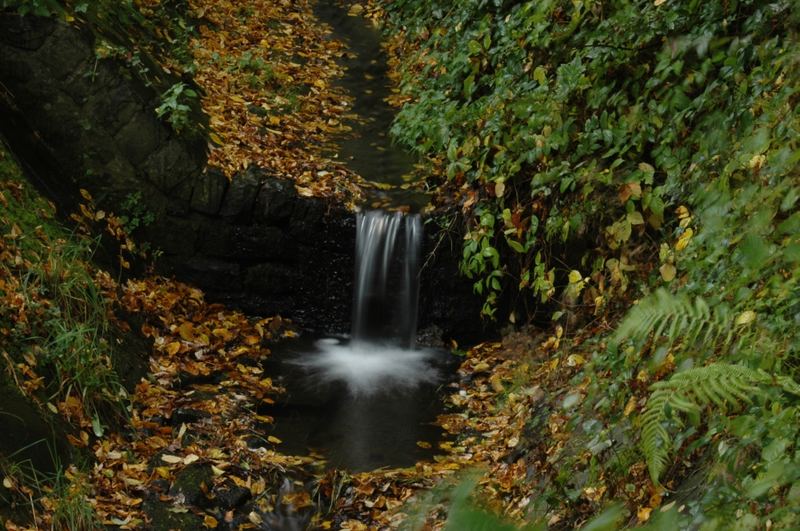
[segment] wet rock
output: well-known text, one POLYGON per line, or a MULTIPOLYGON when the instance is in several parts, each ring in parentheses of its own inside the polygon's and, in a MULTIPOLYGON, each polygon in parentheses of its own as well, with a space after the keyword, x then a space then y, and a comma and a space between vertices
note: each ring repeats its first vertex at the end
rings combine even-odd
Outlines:
POLYGON ((81 71, 81 65, 90 63, 93 55, 90 49, 83 41, 80 35, 64 25, 57 23, 50 38, 45 41, 39 51, 50 59, 48 63, 51 70, 51 74, 55 79, 60 80, 81 71))
POLYGON ((156 151, 150 154, 141 166, 141 170, 148 180, 154 184, 161 191, 175 200, 179 199, 188 203, 191 199, 191 194, 187 197, 175 197, 172 193, 183 181, 189 178, 194 162, 181 140, 174 138, 165 143, 156 151))
POLYGON ((246 290, 255 294, 264 296, 275 295, 289 294, 294 291, 297 278, 296 270, 289 266, 284 266, 268 263, 264 263, 247 269, 244 284, 246 290))
POLYGON ((200 256, 189 258, 178 256, 172 267, 173 270, 179 272, 182 280, 192 283, 205 289, 210 292, 241 292, 241 268, 239 264, 234 262, 200 256))
POLYGON ((183 505, 190 505, 202 508, 210 506, 210 501, 206 495, 212 483, 213 477, 213 472, 210 464, 202 463, 195 463, 187 466, 177 473, 176 477, 169 491, 169 495, 173 498, 176 503, 183 505))
POLYGON ((171 421, 174 426, 178 426, 185 423, 188 424, 199 422, 211 418, 211 415, 207 412, 191 408, 177 408, 172 414, 171 421))
MULTIPOLYGON (((112 337, 114 342, 111 352, 111 360, 113 368, 120 378, 122 384, 129 392, 133 392, 135 387, 147 373, 149 356, 152 346, 152 340, 144 337, 132 331, 124 332, 113 328, 112 337)), ((126 321, 133 324, 130 330, 140 330, 142 321, 139 316, 131 315, 125 315, 125 319, 130 319, 126 321)))
POLYGON ((147 227, 145 233, 150 241, 157 242, 158 247, 162 249, 169 249, 171 254, 188 255, 193 255, 199 238, 201 234, 197 226, 192 220, 177 216, 163 216, 161 222, 147 227))
POLYGON ((247 488, 238 486, 229 482, 224 485, 214 490, 214 497, 216 505, 225 510, 233 509, 243 505, 252 498, 252 492, 247 488))
POLYGON ((185 388, 194 385, 215 384, 220 382, 224 377, 224 373, 212 373, 207 375, 197 374, 193 374, 186 372, 180 372, 178 378, 180 387, 185 388))
POLYGON ((18 463, 27 463, 39 472, 50 473, 57 472, 57 462, 69 462, 68 456, 69 448, 66 442, 66 432, 58 420, 38 410, 28 399, 21 395, 12 382, 6 380, 7 376, 5 370, 0 375, 0 444, 0 456, 18 463))
POLYGON ((191 208, 196 211, 205 214, 214 215, 218 213, 220 209, 228 187, 228 179, 222 172, 214 169, 210 169, 199 176, 195 184, 191 200, 191 208))
POLYGON ((203 519, 199 516, 187 510, 186 512, 175 512, 174 507, 167 503, 154 499, 149 499, 144 502, 142 507, 150 522, 146 528, 152 531, 195 531, 199 529, 203 529, 203 519))
POLYGON ((117 133, 115 137, 116 142, 123 154, 131 163, 136 164, 140 163, 152 153, 157 147, 160 141, 160 125, 157 121, 154 114, 152 117, 141 113, 136 113, 131 117, 130 121, 121 128, 117 133))
POLYGON ((259 192, 256 203, 255 218, 257 222, 276 223, 281 223, 286 221, 291 217, 293 209, 298 197, 296 190, 293 183, 284 179, 270 178, 265 181, 259 192))
POLYGON ((20 17, 9 16, 5 17, 0 17, 0 42, 8 44, 18 49, 28 51, 36 51, 40 49, 49 37, 56 30, 56 23, 53 19, 26 17, 20 17))
POLYGON ((261 261, 280 258, 286 260, 290 258, 291 247, 286 239, 284 231, 276 227, 255 225, 251 226, 235 226, 232 231, 230 255, 237 258, 253 261, 261 261))
POLYGON ((262 170, 252 166, 245 171, 245 172, 235 175, 230 183, 224 198, 220 212, 221 216, 232 218, 241 223, 249 223, 258 190, 265 175, 262 170))

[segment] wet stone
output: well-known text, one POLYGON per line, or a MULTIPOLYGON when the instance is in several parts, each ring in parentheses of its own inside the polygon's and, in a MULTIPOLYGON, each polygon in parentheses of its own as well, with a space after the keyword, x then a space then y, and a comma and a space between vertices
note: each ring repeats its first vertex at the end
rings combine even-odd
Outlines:
POLYGON ((264 177, 263 171, 252 166, 245 171, 234 176, 230 183, 220 211, 221 216, 235 218, 242 222, 250 221, 249 220, 261 182, 264 177))
POLYGON ((211 415, 207 412, 191 408, 178 408, 173 413, 171 419, 173 425, 187 424, 199 422, 205 419, 211 418, 211 415))
POLYGON ((214 490, 215 504, 222 509, 229 510, 243 505, 252 498, 252 492, 247 488, 238 486, 232 483, 226 483, 226 484, 214 490))
POLYGON ((174 509, 172 505, 155 499, 144 501, 143 510, 147 515, 150 522, 147 528, 153 531, 195 531, 198 529, 203 529, 203 522, 201 517, 189 511, 182 513, 169 509, 174 509))
POLYGON ((213 373, 205 375, 201 374, 192 374, 188 372, 180 372, 178 378, 180 387, 185 388, 194 385, 216 384, 223 380, 224 376, 224 373, 213 373))
POLYGON ((196 211, 206 214, 213 215, 218 213, 221 207, 228 185, 228 179, 221 171, 210 169, 198 178, 194 188, 191 200, 191 208, 196 211))
POLYGON ((256 220, 262 222, 282 222, 287 220, 291 217, 294 205, 298 198, 297 193, 292 182, 284 179, 269 179, 264 182, 258 196, 256 206, 256 220))
POLYGON ((210 505, 210 501, 205 493, 212 482, 213 478, 213 473, 210 464, 198 463, 186 466, 184 469, 177 473, 175 481, 169 491, 169 495, 173 498, 176 503, 187 505, 192 505, 198 507, 206 507, 210 505))

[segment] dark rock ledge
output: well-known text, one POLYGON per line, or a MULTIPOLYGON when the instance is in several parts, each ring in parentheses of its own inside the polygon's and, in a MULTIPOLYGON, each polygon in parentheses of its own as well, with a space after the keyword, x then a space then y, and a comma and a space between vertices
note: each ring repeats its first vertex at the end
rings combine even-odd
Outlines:
MULTIPOLYGON (((328 331, 348 331, 351 312, 355 235, 353 214, 326 200, 298 197, 292 184, 253 167, 230 180, 206 163, 206 141, 199 135, 177 135, 155 115, 159 92, 142 82, 123 61, 96 58, 92 34, 55 20, 0 13, 0 132, 40 190, 66 212, 75 209, 81 187, 90 191, 100 207, 122 214, 152 216, 153 222, 136 235, 163 253, 158 262, 160 272, 201 287, 211 300, 227 303, 258 315, 282 314, 305 326, 328 331), (136 212, 126 212, 123 205, 138 197, 136 212)), ((478 301, 472 296, 469 284, 457 277, 460 241, 444 243, 424 270, 420 314, 421 326, 438 326, 440 336, 474 339, 481 333, 478 301)), ((438 234, 428 236, 427 250, 434 249, 438 234)))

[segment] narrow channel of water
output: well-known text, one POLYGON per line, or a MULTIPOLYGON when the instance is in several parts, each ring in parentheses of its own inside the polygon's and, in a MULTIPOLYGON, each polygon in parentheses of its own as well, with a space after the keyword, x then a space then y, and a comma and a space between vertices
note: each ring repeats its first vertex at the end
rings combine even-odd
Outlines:
POLYGON ((388 136, 394 112, 384 100, 391 92, 379 32, 362 18, 353 16, 335 0, 320 0, 316 14, 334 29, 335 38, 345 41, 351 52, 342 61, 348 72, 341 84, 356 99, 352 111, 363 119, 353 122, 353 134, 341 139, 339 155, 354 170, 368 180, 384 185, 370 193, 356 220, 356 266, 352 336, 330 337, 306 337, 277 344, 266 368, 287 391, 276 404, 265 405, 261 413, 274 417, 271 434, 283 441, 282 451, 296 453, 319 452, 331 466, 360 472, 386 466, 410 466, 433 455, 442 434, 433 422, 442 409, 441 391, 454 373, 459 361, 448 352, 416 347, 419 276, 423 229, 419 211, 428 201, 426 194, 406 189, 413 164, 412 158, 392 144, 388 136))
POLYGON ((315 12, 319 19, 331 26, 333 33, 333 38, 347 44, 348 52, 340 61, 347 71, 339 84, 355 99, 351 111, 360 118, 350 122, 353 131, 339 140, 339 157, 353 170, 367 180, 382 185, 379 189, 367 191, 367 207, 407 208, 415 212, 429 203, 429 195, 413 188, 414 157, 391 141, 390 132, 396 111, 386 101, 393 91, 388 75, 387 57, 382 45, 382 33, 363 17, 349 15, 348 3, 337 0, 319 0, 315 12))

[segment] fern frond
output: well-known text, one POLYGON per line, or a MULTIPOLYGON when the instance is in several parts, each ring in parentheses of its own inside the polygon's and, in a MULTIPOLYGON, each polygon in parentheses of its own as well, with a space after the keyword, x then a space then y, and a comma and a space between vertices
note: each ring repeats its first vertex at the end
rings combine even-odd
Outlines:
POLYGON ((638 343, 643 342, 652 332, 655 338, 665 338, 669 347, 679 341, 686 347, 691 345, 700 350, 713 350, 718 347, 730 347, 734 341, 743 339, 743 328, 734 326, 734 318, 729 307, 724 304, 717 305, 712 309, 704 299, 698 297, 693 300, 684 295, 674 295, 664 289, 659 289, 633 307, 618 327, 612 339, 612 343, 619 344, 626 340, 631 339, 638 343))
POLYGON ((785 376, 773 376, 763 371, 736 365, 717 363, 704 367, 692 369, 675 374, 667 381, 657 382, 651 386, 653 392, 641 417, 642 427, 642 439, 641 444, 653 482, 658 485, 660 476, 667 466, 671 441, 667 428, 667 420, 672 420, 682 427, 683 423, 677 413, 682 413, 697 423, 706 408, 716 408, 725 411, 742 409, 744 404, 750 404, 756 399, 766 399, 769 387, 776 387, 793 394, 800 395, 800 386, 793 380, 785 376))

